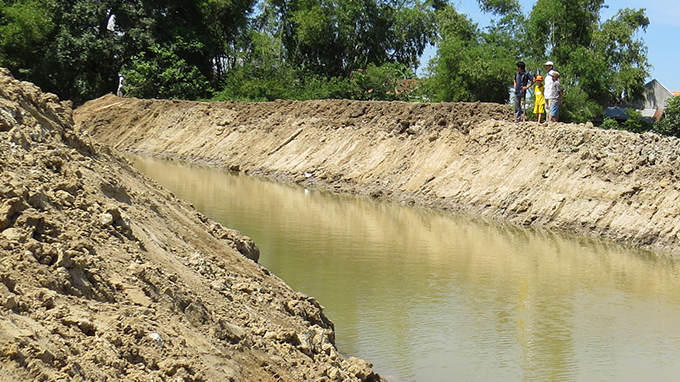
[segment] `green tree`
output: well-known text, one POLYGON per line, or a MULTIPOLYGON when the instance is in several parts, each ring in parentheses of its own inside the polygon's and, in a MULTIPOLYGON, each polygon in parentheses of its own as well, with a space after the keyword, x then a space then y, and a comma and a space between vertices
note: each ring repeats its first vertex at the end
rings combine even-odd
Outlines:
POLYGON ((640 31, 644 31, 650 22, 641 10, 624 9, 619 11, 614 17, 601 24, 593 33, 590 45, 576 47, 569 58, 565 72, 589 94, 590 99, 602 106, 609 104, 617 104, 623 101, 634 101, 642 98, 645 80, 649 74, 648 70, 650 66, 647 60, 646 48, 643 42, 633 37, 640 31))
POLYGON ((64 98, 69 98, 79 103, 115 90, 116 74, 121 65, 120 48, 114 32, 108 28, 108 22, 112 16, 111 10, 99 1, 93 0, 82 0, 74 2, 59 0, 53 15, 54 24, 59 26, 44 49, 42 56, 36 67, 40 74, 36 82, 64 98))
POLYGON ((603 129, 620 129, 619 123, 614 119, 612 118, 605 118, 600 126, 603 129))
POLYGON ((566 65, 570 62, 572 52, 578 48, 590 46, 594 32, 598 26, 601 10, 604 4, 605 0, 537 0, 528 18, 526 28, 528 37, 531 44, 531 55, 537 58, 549 56, 561 66, 566 65))
POLYGON ((238 99, 267 100, 279 98, 301 99, 338 97, 360 99, 387 99, 394 97, 373 82, 382 83, 381 77, 392 79, 413 77, 413 72, 424 49, 434 38, 434 9, 430 3, 371 0, 275 0, 261 3, 257 17, 253 19, 253 28, 241 42, 238 60, 230 69, 224 78, 222 91, 217 95, 217 99, 238 99))
POLYGON ((430 4, 418 2, 414 2, 411 7, 402 6, 397 9, 395 16, 395 21, 392 27, 394 34, 388 50, 389 57, 387 63, 396 63, 405 65, 415 71, 419 63, 419 58, 423 53, 424 49, 430 44, 434 42, 436 31, 435 25, 436 19, 435 13, 430 4))
POLYGON ((430 6, 416 1, 366 0, 275 0, 266 4, 258 23, 262 31, 278 38, 283 45, 283 57, 291 66, 303 69, 303 71, 328 77, 349 77, 356 69, 366 69, 370 63, 379 66, 389 62, 397 62, 414 66, 427 45, 431 42, 435 34, 433 22, 434 12, 430 6))
POLYGON ((649 75, 650 64, 647 59, 647 48, 643 41, 635 38, 638 33, 645 31, 650 22, 643 9, 637 10, 627 8, 620 11, 611 19, 606 21, 594 34, 594 48, 600 57, 604 57, 609 76, 609 94, 613 102, 617 103, 623 101, 635 101, 643 98, 645 80, 649 75))
POLYGON ((516 14, 521 12, 521 6, 518 0, 477 0, 478 3, 482 11, 492 13, 497 15, 501 15, 516 14))
POLYGON ((499 27, 491 33, 484 33, 466 16, 457 12, 451 5, 437 12, 437 17, 440 36, 437 55, 430 64, 431 77, 427 84, 427 94, 433 101, 471 101, 506 102, 508 98, 508 90, 515 68, 515 57, 512 46, 507 46, 509 28, 499 27))
POLYGON ((19 75, 32 76, 36 74, 35 69, 31 69, 31 64, 41 59, 42 48, 52 35, 55 25, 51 16, 52 1, 36 0, 20 2, 0 1, 0 63, 19 75))
POLYGON ((122 56, 117 34, 110 27, 109 21, 113 18, 114 4, 109 5, 100 1, 92 0, 67 1, 62 0, 18 0, 0 3, 0 36, 0 65, 8 67, 18 78, 34 82, 46 91, 54 92, 63 98, 71 99, 79 103, 102 94, 115 90, 116 74, 120 67, 122 56))
POLYGON ((131 62, 122 73, 126 79, 126 90, 128 95, 141 98, 187 99, 192 100, 207 97, 209 89, 209 80, 194 66, 188 65, 185 60, 176 55, 176 51, 200 51, 203 47, 197 43, 185 43, 179 36, 171 48, 165 48, 158 45, 153 45, 146 51, 132 57, 131 62))
MULTIPOLYGON (((79 103, 115 90, 118 72, 135 57, 139 62, 142 52, 147 59, 154 54, 153 49, 170 50, 185 67, 180 73, 191 73, 195 67, 212 85, 217 84, 228 69, 235 63, 238 46, 247 27, 254 0, 3 0, 0 6, 0 65, 8 67, 18 78, 34 82, 45 90, 56 93, 61 97, 71 99, 79 103), (175 36, 182 36, 186 44, 176 44, 175 36)), ((157 96, 164 91, 159 88, 157 96)))
POLYGON ((665 109, 663 118, 654 124, 654 130, 662 134, 680 137, 680 97, 678 96, 670 98, 665 109))

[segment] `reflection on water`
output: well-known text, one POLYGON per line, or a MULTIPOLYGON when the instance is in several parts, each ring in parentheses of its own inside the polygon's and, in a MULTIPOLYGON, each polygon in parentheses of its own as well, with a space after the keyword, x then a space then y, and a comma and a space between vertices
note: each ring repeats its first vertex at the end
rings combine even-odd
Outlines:
POLYGON ((275 184, 242 175, 143 158, 134 158, 138 168, 207 215, 253 238, 262 252, 260 262, 297 290, 317 297, 336 326, 337 344, 342 353, 370 360, 376 370, 391 381, 611 381, 634 380, 675 381, 680 373, 680 270, 675 260, 582 239, 568 239, 549 233, 479 223, 437 212, 275 184))

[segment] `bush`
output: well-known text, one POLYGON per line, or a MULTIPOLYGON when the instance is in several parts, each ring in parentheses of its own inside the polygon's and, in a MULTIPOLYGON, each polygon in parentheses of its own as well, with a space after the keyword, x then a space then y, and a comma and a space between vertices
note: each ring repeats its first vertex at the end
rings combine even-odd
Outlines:
POLYGON ((358 88, 362 92, 361 99, 368 100, 408 100, 411 90, 407 79, 412 79, 414 76, 411 70, 407 65, 399 63, 387 63, 379 66, 370 63, 365 71, 355 72, 353 82, 358 88))
POLYGON ((265 101, 272 101, 278 99, 308 100, 319 99, 389 100, 409 100, 413 95, 412 88, 406 85, 413 85, 415 80, 405 80, 413 76, 411 71, 406 65, 395 63, 391 63, 380 66, 370 65, 365 71, 356 71, 351 79, 339 77, 327 77, 316 75, 282 64, 277 67, 264 67, 252 64, 247 64, 231 70, 224 81, 223 89, 215 96, 214 100, 265 101))
POLYGON ((140 98, 154 98, 195 100, 206 96, 210 91, 210 83, 202 73, 195 67, 190 65, 176 54, 176 49, 195 50, 202 48, 199 43, 191 44, 183 42, 179 37, 174 45, 169 48, 158 45, 153 45, 146 51, 132 57, 132 61, 122 72, 125 78, 125 91, 127 95, 140 98))
POLYGON ((623 128, 626 130, 638 133, 642 133, 651 129, 653 124, 644 120, 640 111, 631 108, 627 108, 626 111, 629 117, 626 121, 623 122, 623 128))
POLYGON ((620 129, 620 125, 619 124, 615 119, 611 118, 605 118, 603 122, 600 126, 601 128, 606 129, 620 129))
POLYGON ((566 122, 583 123, 594 119, 599 114, 602 112, 602 108, 595 102, 589 98, 588 94, 581 89, 579 85, 567 86, 563 84, 564 88, 563 95, 563 105, 560 109, 559 121, 566 122))
POLYGON ((299 94, 299 99, 302 100, 327 99, 360 99, 361 95, 361 91, 356 85, 347 79, 336 77, 328 78, 316 76, 310 76, 305 78, 304 85, 299 94))
POLYGON ((278 99, 303 100, 318 99, 359 99, 361 92, 357 86, 346 79, 334 77, 328 78, 312 75, 305 75, 302 71, 283 65, 276 68, 269 68, 265 69, 247 64, 231 70, 224 81, 223 89, 212 99, 218 101, 228 100, 258 102, 271 101, 278 99))
POLYGON ((664 113, 664 117, 654 125, 654 130, 662 134, 680 137, 680 97, 676 96, 670 99, 664 113))
POLYGON ((295 89, 299 87, 297 73, 291 68, 285 67, 261 69, 252 65, 246 65, 231 70, 226 77, 223 84, 223 89, 215 96, 214 100, 227 100, 261 102, 264 101, 272 101, 278 99, 294 99, 295 89))

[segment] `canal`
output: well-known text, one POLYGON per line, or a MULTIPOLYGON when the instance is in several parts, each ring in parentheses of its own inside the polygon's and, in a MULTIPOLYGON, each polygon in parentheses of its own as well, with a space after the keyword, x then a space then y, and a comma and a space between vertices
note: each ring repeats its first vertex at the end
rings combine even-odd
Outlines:
POLYGON ((416 208, 355 196, 341 195, 273 183, 240 174, 134 156, 136 167, 208 216, 253 238, 261 251, 260 263, 287 282, 292 288, 315 297, 325 308, 324 312, 335 324, 339 352, 372 361, 375 370, 391 382, 418 381, 605 381, 640 380, 675 381, 680 373, 680 263, 670 258, 584 238, 570 238, 548 232, 485 222, 444 212, 416 208))

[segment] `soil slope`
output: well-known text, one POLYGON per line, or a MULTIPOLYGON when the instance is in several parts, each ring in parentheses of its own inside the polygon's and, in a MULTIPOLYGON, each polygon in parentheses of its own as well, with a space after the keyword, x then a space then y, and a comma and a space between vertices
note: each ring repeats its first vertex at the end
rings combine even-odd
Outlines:
POLYGON ((380 381, 367 362, 336 353, 333 327, 314 298, 294 292, 284 282, 256 263, 259 251, 250 239, 209 219, 132 168, 121 156, 80 136, 73 130, 71 105, 41 91, 32 84, 17 81, 4 69, 0 69, 0 381, 380 381))
POLYGON ((513 123, 510 109, 503 105, 475 103, 421 104, 394 102, 315 101, 304 102, 282 101, 267 103, 208 103, 131 99, 106 96, 87 103, 74 112, 80 129, 100 141, 120 149, 143 154, 172 158, 298 182, 308 187, 320 187, 454 210, 514 223, 588 235, 675 254, 679 254, 680 202, 676 171, 679 164, 680 140, 648 133, 641 135, 623 131, 603 130, 591 125, 521 123, 513 123))

